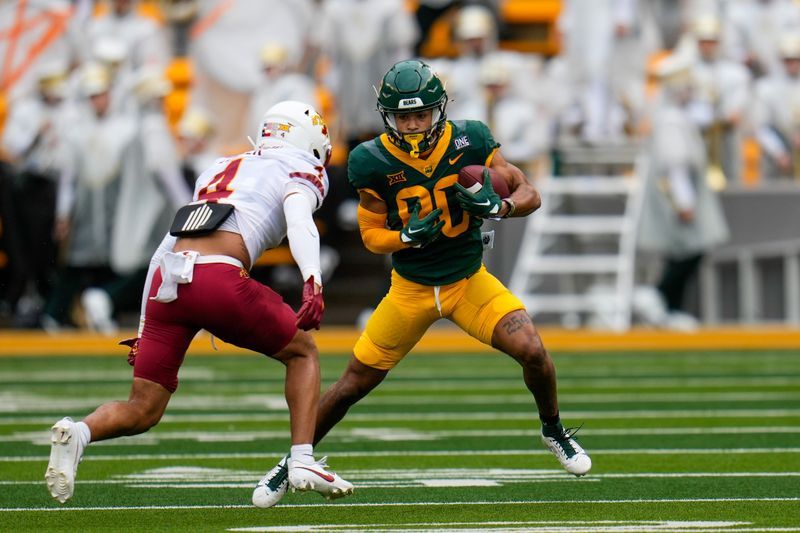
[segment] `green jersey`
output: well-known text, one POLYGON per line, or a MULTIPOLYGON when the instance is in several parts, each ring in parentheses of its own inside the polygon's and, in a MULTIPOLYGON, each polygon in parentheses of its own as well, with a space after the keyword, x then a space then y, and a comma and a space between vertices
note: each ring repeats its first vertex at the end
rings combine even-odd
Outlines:
POLYGON ((442 209, 440 219, 445 222, 440 237, 427 247, 403 249, 392 254, 393 268, 404 278, 426 285, 439 286, 452 283, 471 275, 480 268, 482 261, 481 219, 462 210, 456 199, 454 186, 461 168, 470 165, 490 165, 499 144, 495 142, 487 126, 479 121, 449 121, 433 151, 426 159, 414 158, 391 143, 385 134, 357 146, 351 153, 348 160, 348 178, 352 186, 380 198, 388 206, 387 223, 388 229, 400 231, 407 223, 415 204, 420 203, 420 219, 438 207, 442 209))

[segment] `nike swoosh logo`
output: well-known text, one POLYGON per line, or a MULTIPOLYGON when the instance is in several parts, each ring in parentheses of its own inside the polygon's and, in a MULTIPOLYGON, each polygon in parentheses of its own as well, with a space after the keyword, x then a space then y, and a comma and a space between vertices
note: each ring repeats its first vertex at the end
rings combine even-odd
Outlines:
POLYGON ((336 479, 332 475, 317 471, 313 469, 304 467, 297 467, 311 472, 317 475, 323 479, 327 481, 332 483, 336 479))
POLYGON ((478 203, 479 202, 475 202, 475 205, 482 206, 488 206, 492 203, 488 200, 486 200, 486 201, 478 203))
POLYGON ((464 154, 463 152, 457 156, 453 158, 448 159, 449 164, 452 165, 456 163, 464 154))
POLYGON ((409 228, 407 232, 408 233, 410 234, 419 232, 423 230, 425 228, 409 228))

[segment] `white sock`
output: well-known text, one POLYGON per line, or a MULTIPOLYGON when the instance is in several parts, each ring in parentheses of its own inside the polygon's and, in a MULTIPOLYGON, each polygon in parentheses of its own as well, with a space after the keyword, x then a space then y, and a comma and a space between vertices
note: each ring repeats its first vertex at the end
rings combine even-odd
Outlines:
POLYGON ((75 424, 76 429, 78 430, 78 434, 81 447, 81 449, 85 448, 91 441, 91 430, 85 422, 81 421, 75 424))
POLYGON ((314 463, 313 448, 313 444, 301 444, 299 445, 292 445, 290 451, 291 459, 295 461, 299 461, 305 464, 310 464, 314 463))

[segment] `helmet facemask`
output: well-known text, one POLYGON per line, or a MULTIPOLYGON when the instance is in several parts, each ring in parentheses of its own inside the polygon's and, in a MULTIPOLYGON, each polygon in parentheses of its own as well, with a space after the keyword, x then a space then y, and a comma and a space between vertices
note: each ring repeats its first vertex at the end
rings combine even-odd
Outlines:
POLYGON ((434 147, 438 141, 444 128, 446 121, 445 107, 446 105, 446 97, 441 104, 431 109, 432 113, 431 127, 421 132, 407 133, 401 133, 398 128, 396 122, 396 114, 417 112, 426 110, 427 108, 412 109, 400 112, 388 111, 379 107, 387 133, 391 141, 400 148, 409 153, 412 157, 416 157, 434 147))

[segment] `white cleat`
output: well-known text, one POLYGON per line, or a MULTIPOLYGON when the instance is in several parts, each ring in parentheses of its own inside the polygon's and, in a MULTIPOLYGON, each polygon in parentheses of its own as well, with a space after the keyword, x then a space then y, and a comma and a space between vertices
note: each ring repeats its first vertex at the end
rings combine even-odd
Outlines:
POLYGON ((83 451, 75 422, 70 417, 65 417, 51 427, 51 450, 49 463, 45 475, 46 482, 51 495, 63 505, 73 494, 77 468, 82 456, 83 451))
POLYGON ((559 423, 560 434, 548 436, 542 434, 542 441, 545 445, 556 457, 567 472, 579 477, 584 475, 590 471, 592 464, 591 459, 585 451, 576 441, 573 437, 577 430, 563 429, 559 423))
POLYGON ((293 491, 316 491, 329 500, 344 497, 353 493, 354 487, 351 483, 343 479, 335 473, 327 470, 326 456, 314 463, 309 464, 289 459, 288 464, 288 478, 289 484, 293 491))
POLYGON ((283 457, 280 462, 265 475, 257 485, 253 492, 252 501, 256 507, 265 508, 271 507, 277 504, 283 497, 286 493, 288 488, 288 472, 287 457, 283 457))

